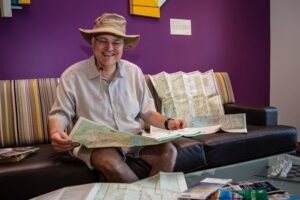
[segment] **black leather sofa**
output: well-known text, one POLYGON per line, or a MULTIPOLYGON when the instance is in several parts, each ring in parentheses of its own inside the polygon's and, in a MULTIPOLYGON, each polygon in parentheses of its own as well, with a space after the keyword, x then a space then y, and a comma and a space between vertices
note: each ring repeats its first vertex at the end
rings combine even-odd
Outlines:
MULTIPOLYGON (((282 153, 295 153, 297 146, 297 132, 295 128, 288 126, 277 124, 277 118, 278 112, 275 107, 262 107, 240 106, 236 104, 224 104, 226 114, 235 113, 246 113, 248 134, 236 133, 227 133, 219 132, 214 134, 202 135, 191 138, 187 138, 181 137, 173 141, 178 150, 178 156, 175 168, 175 171, 181 171, 185 173, 236 163, 249 160, 282 153)), ((50 144, 37 144, 41 150, 16 163, 0 164, 0 181, 1 199, 28 199, 66 186, 82 184, 100 181, 106 181, 103 175, 97 171, 90 171, 82 162, 75 159, 64 153, 58 153, 54 152, 50 144)), ((128 158, 127 163, 140 178, 147 177, 149 170, 147 164, 140 160, 133 160, 128 158)), ((159 104, 157 94, 153 93, 155 101, 159 104)), ((149 85, 150 90, 154 93, 153 88, 149 85)))

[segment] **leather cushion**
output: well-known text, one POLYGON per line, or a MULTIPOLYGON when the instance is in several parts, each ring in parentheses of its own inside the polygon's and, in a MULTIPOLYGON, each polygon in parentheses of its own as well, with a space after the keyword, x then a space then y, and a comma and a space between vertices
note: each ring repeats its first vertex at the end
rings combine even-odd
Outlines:
POLYGON ((292 127, 281 125, 264 127, 266 126, 260 126, 248 125, 248 134, 238 133, 228 133, 220 132, 212 134, 193 137, 194 139, 203 143, 205 152, 206 158, 207 163, 210 168, 244 161, 258 158, 281 153, 292 151, 296 150, 297 134, 296 129, 292 127))
POLYGON ((204 151, 204 147, 202 143, 198 141, 194 140, 190 138, 181 137, 172 141, 172 142, 176 147, 178 150, 178 155, 174 171, 181 171, 186 173, 187 172, 195 171, 197 169, 205 167, 207 164, 205 155, 204 151))
POLYGON ((44 144, 39 146, 38 144, 39 150, 20 161, 15 163, 0 164, 0 176, 1 198, 6 199, 28 199, 41 194, 69 185, 75 185, 99 181, 99 172, 89 170, 84 163, 72 157, 65 153, 55 153, 50 144, 44 144), (11 188, 14 188, 15 192, 11 192, 11 188))

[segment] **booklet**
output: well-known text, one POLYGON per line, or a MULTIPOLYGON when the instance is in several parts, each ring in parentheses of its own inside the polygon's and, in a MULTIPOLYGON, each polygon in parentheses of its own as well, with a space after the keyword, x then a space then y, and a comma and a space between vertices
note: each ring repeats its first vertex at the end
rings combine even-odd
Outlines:
POLYGON ((193 186, 184 192, 180 195, 180 199, 206 199, 221 188, 223 187, 232 181, 232 179, 228 179, 210 178, 205 178, 197 184, 193 186))
POLYGON ((222 188, 221 190, 237 191, 242 190, 253 190, 262 189, 266 190, 267 194, 273 194, 284 193, 284 191, 280 189, 277 188, 267 181, 258 181, 252 180, 254 181, 248 180, 250 181, 239 182, 235 184, 231 184, 230 186, 222 188))
POLYGON ((80 143, 88 148, 109 147, 128 147, 139 146, 154 145, 169 141, 182 136, 188 136, 190 137, 198 135, 203 134, 202 130, 198 128, 190 128, 180 129, 175 131, 171 130, 163 130, 165 131, 155 135, 144 133, 146 134, 138 135, 133 133, 122 131, 116 130, 106 125, 92 121, 82 117, 80 117, 73 128, 70 134, 70 138, 74 141, 80 143))
POLYGON ((267 200, 269 199, 267 194, 265 190, 263 189, 256 189, 254 190, 248 190, 230 191, 218 191, 212 194, 209 198, 209 199, 218 200, 246 200, 248 199, 267 200))
POLYGON ((17 162, 21 160, 31 154, 38 150, 40 148, 33 146, 29 146, 25 147, 21 147, 5 148, 0 149, 0 163, 6 163, 17 162))

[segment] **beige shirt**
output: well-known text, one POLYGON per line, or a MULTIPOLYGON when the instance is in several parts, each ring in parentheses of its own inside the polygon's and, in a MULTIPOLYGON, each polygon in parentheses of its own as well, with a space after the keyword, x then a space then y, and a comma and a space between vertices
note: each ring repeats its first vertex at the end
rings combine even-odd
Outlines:
POLYGON ((153 99, 145 81, 144 76, 140 68, 132 63, 124 60, 119 60, 116 75, 110 83, 109 83, 102 77, 95 64, 94 55, 88 59, 77 63, 71 66, 62 74, 57 90, 57 97, 49 114, 49 119, 56 118, 60 120, 66 127, 69 123, 74 122, 81 116, 97 122, 105 124, 119 130, 136 133, 140 131, 143 127, 142 119, 147 117, 156 111, 153 99))

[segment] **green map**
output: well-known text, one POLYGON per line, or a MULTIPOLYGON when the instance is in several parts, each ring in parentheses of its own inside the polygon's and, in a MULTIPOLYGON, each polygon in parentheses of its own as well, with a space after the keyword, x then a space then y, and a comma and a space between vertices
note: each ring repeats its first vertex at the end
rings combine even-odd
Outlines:
POLYGON ((105 125, 101 124, 95 122, 82 117, 80 117, 73 128, 70 134, 70 138, 74 141, 80 143, 88 148, 109 147, 126 147, 143 146, 160 144, 182 136, 186 136, 190 137, 198 135, 204 133, 198 128, 188 128, 176 130, 164 130, 160 132, 153 134, 149 134, 137 135, 129 132, 119 131, 105 125))
POLYGON ((225 131, 226 132, 232 132, 247 133, 246 122, 246 115, 243 113, 239 114, 232 114, 213 116, 209 116, 195 117, 190 120, 189 126, 194 127, 211 127, 209 126, 219 125, 221 130, 225 131))
MULTIPOLYGON (((228 132, 236 132, 245 133, 247 132, 246 125, 246 114, 233 114, 225 115, 221 97, 215 76, 213 70, 210 70, 203 73, 196 71, 188 73, 185 73, 181 71, 169 74, 165 72, 150 76, 151 81, 156 91, 162 102, 162 108, 161 113, 166 116, 172 118, 181 118, 186 120, 189 127, 208 127, 219 126, 221 130, 228 132)), ((206 133, 216 132, 216 128, 215 130, 210 129, 206 129, 206 133)))
POLYGON ((177 200, 181 193, 187 190, 187 186, 185 178, 183 172, 169 173, 160 172, 157 175, 134 182, 129 184, 125 183, 92 183, 80 185, 65 187, 48 193, 37 197, 33 198, 33 200, 54 200, 52 199, 61 200, 177 200))
POLYGON ((178 118, 182 118, 189 122, 193 117, 197 117, 215 115, 224 115, 224 111, 221 98, 213 70, 210 70, 204 73, 197 71, 186 73, 180 71, 175 73, 170 74, 165 72, 150 76, 151 81, 158 95, 162 101, 162 108, 161 113, 167 117, 178 118))

